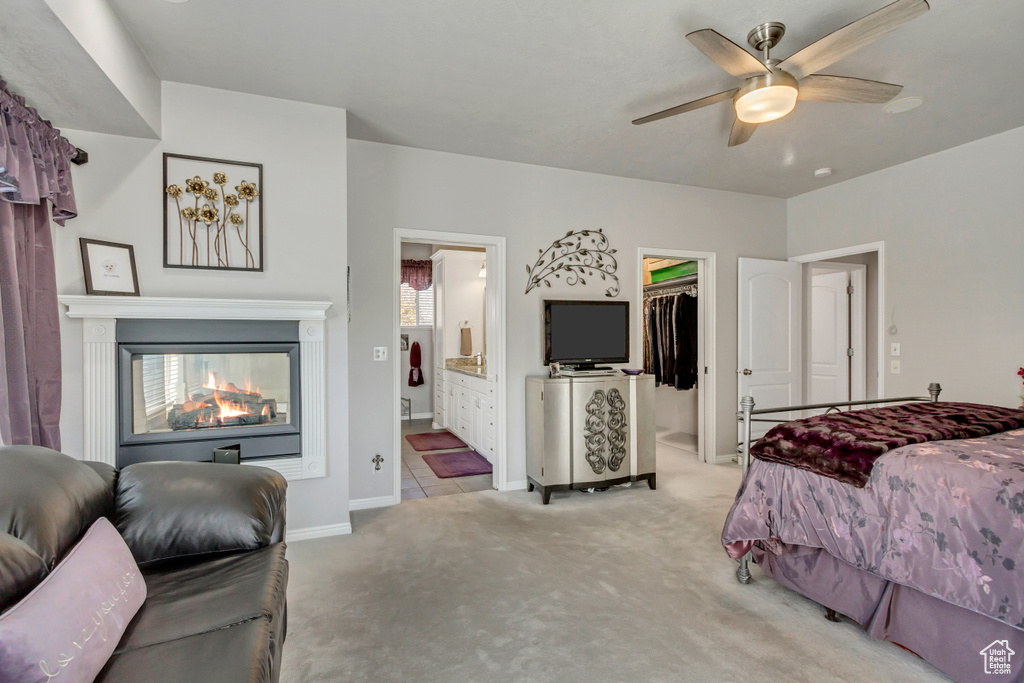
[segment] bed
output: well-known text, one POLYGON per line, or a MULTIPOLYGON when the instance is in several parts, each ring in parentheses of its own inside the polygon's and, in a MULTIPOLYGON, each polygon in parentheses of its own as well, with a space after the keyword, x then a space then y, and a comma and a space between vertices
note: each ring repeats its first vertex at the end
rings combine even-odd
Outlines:
MULTIPOLYGON (((875 638, 888 640, 909 649, 958 681, 1024 681, 1024 410, 937 401, 939 386, 930 386, 931 398, 888 399, 885 406, 837 413, 827 404, 756 411, 750 396, 741 402, 745 439, 740 452, 745 475, 724 527, 722 541, 728 554, 740 562, 736 577, 744 584, 750 580, 748 561, 753 560, 767 576, 825 606, 832 621, 845 614, 875 638), (755 444, 750 443, 751 423, 767 414, 830 408, 830 413, 779 424, 755 444)), ((842 403, 850 408, 882 401, 842 403)))

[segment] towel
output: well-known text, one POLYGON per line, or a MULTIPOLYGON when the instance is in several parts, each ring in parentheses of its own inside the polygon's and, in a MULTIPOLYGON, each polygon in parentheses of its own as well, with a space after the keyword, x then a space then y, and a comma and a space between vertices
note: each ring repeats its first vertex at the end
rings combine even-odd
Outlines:
POLYGON ((409 386, 414 387, 424 384, 423 374, 421 368, 421 348, 418 342, 413 342, 410 349, 410 362, 411 368, 408 382, 409 386))
POLYGON ((465 356, 469 356, 473 355, 472 348, 471 328, 466 327, 460 329, 460 355, 465 356))

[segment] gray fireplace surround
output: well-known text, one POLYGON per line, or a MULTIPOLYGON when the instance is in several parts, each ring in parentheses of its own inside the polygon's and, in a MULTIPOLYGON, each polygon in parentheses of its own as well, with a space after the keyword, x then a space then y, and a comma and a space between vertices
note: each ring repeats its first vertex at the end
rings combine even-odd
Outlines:
POLYGON ((121 321, 116 328, 117 354, 117 467, 122 468, 134 463, 163 460, 192 461, 211 461, 214 449, 238 446, 242 461, 249 462, 300 456, 302 448, 299 325, 297 321, 191 320, 135 319, 121 321), (287 355, 289 395, 287 421, 283 424, 257 424, 135 433, 133 429, 133 381, 139 381, 137 374, 133 379, 132 360, 138 354, 204 354, 215 357, 225 354, 263 354, 268 353, 287 355))

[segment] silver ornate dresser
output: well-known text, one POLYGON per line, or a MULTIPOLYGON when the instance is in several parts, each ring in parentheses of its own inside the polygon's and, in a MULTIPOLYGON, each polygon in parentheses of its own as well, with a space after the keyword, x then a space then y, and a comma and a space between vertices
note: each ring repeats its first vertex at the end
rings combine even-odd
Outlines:
POLYGON ((651 489, 656 489, 655 466, 655 430, 654 379, 652 375, 559 378, 528 377, 526 387, 526 444, 528 489, 541 488, 544 504, 548 504, 552 490, 600 488, 629 481, 647 480, 651 489))

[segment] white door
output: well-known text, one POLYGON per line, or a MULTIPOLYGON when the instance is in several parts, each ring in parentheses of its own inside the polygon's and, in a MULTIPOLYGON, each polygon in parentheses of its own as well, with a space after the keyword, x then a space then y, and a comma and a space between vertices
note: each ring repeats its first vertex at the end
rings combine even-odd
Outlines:
MULTIPOLYGON (((755 400, 755 409, 783 407, 800 403, 802 391, 801 338, 802 265, 797 263, 756 259, 740 258, 738 262, 738 385, 740 397, 751 395, 755 400)), ((759 422, 753 424, 752 435, 759 438, 772 425, 759 422)), ((780 415, 779 420, 787 419, 787 415, 780 415)))
POLYGON ((831 403, 850 399, 850 314, 849 273, 845 271, 824 271, 814 268, 811 276, 810 347, 811 362, 808 403, 831 403))

